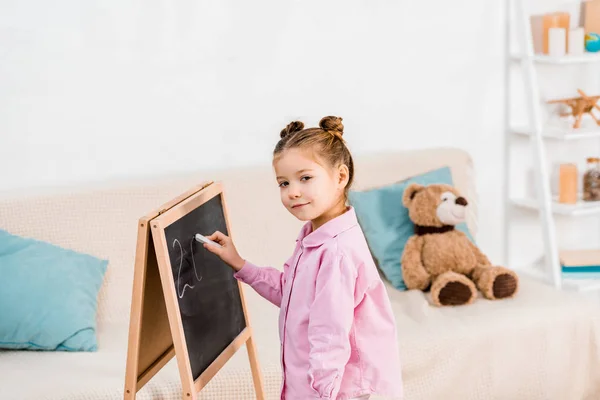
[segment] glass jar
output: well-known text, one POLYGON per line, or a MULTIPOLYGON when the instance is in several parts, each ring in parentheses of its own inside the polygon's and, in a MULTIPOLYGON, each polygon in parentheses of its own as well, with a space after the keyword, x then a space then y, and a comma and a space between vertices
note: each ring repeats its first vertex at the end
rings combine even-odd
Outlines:
POLYGON ((588 157, 587 160, 587 167, 583 177, 583 201, 600 201, 600 158, 594 157, 588 157))

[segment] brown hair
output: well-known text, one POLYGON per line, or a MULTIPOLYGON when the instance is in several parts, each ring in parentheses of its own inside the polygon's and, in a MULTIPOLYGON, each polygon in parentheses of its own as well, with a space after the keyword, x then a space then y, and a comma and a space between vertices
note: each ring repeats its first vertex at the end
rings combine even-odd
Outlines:
POLYGON ((321 119, 318 128, 310 128, 304 129, 304 124, 299 121, 294 121, 288 124, 280 133, 280 139, 274 149, 273 156, 276 157, 284 151, 288 149, 295 148, 314 149, 320 157, 324 159, 331 167, 335 167, 341 164, 345 164, 349 170, 349 179, 344 192, 345 197, 347 198, 347 193, 353 181, 354 173, 353 159, 342 136, 344 127, 342 123, 342 118, 333 116, 326 116, 321 119))

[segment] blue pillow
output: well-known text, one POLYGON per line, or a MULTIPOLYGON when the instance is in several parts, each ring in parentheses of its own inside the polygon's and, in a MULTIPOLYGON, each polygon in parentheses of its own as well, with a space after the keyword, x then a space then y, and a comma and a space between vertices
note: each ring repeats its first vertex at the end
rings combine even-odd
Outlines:
POLYGON ((97 351, 96 324, 97 296, 107 267, 108 261, 55 246, 49 243, 21 237, 0 230, 0 348, 11 349, 75 351, 97 351))
MULTIPOLYGON (((450 167, 439 168, 397 183, 378 188, 365 191, 350 191, 348 196, 349 204, 354 207, 357 217, 373 255, 379 267, 385 276, 397 290, 407 290, 402 275, 401 258, 406 242, 414 233, 414 225, 408 214, 408 210, 402 203, 403 194, 406 187, 413 182, 425 185, 441 183, 453 185, 450 167)), ((461 223, 455 228, 465 233, 470 240, 474 242, 465 223, 461 223)))

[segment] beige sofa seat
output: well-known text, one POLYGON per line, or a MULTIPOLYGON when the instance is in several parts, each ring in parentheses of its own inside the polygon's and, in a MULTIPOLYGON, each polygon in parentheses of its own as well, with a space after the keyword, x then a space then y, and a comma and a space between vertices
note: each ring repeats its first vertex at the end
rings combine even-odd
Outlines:
MULTIPOLYGON (((209 179, 223 181, 230 213, 231 233, 241 254, 255 263, 279 268, 292 251, 301 222, 294 220, 280 204, 278 189, 270 167, 239 168, 103 183, 71 188, 5 195, 0 202, 0 228, 14 233, 52 242, 58 245, 110 259, 107 275, 99 296, 98 319, 99 350, 95 353, 22 352, 0 351, 0 399, 122 399, 127 343, 127 334, 138 218, 201 181, 209 179)), ((473 305, 456 308, 434 308, 425 294, 417 291, 398 291, 387 285, 397 322, 406 399, 600 399, 600 315, 598 306, 578 296, 523 278, 518 298, 499 302, 480 300, 473 305)), ((356 190, 390 183, 442 166, 450 166, 456 186, 471 200, 467 224, 475 237, 477 230, 477 207, 473 167, 469 154, 457 149, 422 149, 356 157, 356 190)), ((277 323, 278 309, 245 287, 268 399, 278 399, 280 375, 277 323)), ((242 349, 199 395, 199 399, 253 399, 254 393, 246 350, 242 349)), ((180 384, 176 364, 173 360, 138 393, 138 399, 181 399, 180 384)))

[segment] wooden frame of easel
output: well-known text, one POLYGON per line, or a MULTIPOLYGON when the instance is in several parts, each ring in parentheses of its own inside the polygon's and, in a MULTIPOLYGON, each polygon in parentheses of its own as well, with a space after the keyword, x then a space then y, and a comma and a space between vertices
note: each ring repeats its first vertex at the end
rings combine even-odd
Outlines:
POLYGON ((223 212, 230 236, 228 213, 222 185, 209 181, 191 189, 143 217, 139 219, 131 310, 124 394, 124 400, 134 400, 138 391, 161 369, 176 355, 183 390, 182 399, 197 400, 197 394, 217 373, 242 345, 246 344, 257 400, 264 400, 264 387, 245 301, 242 284, 238 282, 238 286, 246 324, 246 328, 221 353, 195 381, 193 377, 175 289, 173 285, 173 277, 164 232, 164 228, 217 195, 222 195, 223 212))

